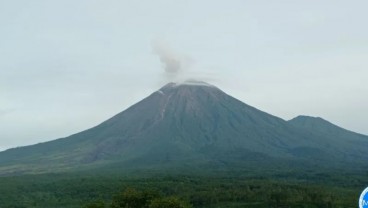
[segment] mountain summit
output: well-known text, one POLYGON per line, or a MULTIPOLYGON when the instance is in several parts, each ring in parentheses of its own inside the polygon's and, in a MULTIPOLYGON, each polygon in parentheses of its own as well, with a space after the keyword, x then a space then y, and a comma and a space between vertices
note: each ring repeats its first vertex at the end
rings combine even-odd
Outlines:
POLYGON ((123 169, 162 169, 183 168, 191 169, 199 167, 237 169, 256 166, 268 166, 278 164, 323 164, 334 165, 349 164, 353 162, 362 163, 368 159, 364 147, 368 146, 368 137, 345 130, 331 124, 326 132, 326 122, 308 122, 300 118, 287 121, 263 112, 240 101, 228 95, 215 86, 203 82, 193 81, 179 83, 169 83, 129 108, 91 129, 63 138, 48 142, 8 150, 0 153, 0 174, 43 172, 73 171, 85 168, 114 166, 123 169))

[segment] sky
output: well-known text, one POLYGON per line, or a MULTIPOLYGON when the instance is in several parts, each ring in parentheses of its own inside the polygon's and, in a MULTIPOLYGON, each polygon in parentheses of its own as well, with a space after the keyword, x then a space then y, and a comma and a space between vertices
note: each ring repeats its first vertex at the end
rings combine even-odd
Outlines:
POLYGON ((59 1, 29 0, 0 1, 0 150, 42 142, 64 137, 95 126, 147 96, 168 82, 179 82, 189 78, 205 81, 214 85, 238 99, 259 109, 287 120, 299 115, 319 116, 342 127, 368 135, 368 26, 368 1, 362 0, 281 0, 277 1, 217 0, 188 0, 184 1, 162 0, 142 0, 138 1, 116 0, 67 0, 59 1))

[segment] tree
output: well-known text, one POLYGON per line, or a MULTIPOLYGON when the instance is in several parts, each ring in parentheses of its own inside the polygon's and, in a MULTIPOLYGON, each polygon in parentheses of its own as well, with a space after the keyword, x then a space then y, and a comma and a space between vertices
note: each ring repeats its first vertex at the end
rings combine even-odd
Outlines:
POLYGON ((164 198, 158 198, 153 200, 150 205, 149 208, 190 208, 191 206, 183 201, 176 197, 166 197, 164 198))
POLYGON ((157 192, 149 191, 138 191, 134 189, 129 188, 120 194, 114 197, 113 202, 112 200, 111 208, 148 208, 151 201, 156 198, 160 196, 157 192))
POLYGON ((90 203, 85 206, 84 208, 105 208, 105 205, 103 201, 96 201, 91 203, 90 203))

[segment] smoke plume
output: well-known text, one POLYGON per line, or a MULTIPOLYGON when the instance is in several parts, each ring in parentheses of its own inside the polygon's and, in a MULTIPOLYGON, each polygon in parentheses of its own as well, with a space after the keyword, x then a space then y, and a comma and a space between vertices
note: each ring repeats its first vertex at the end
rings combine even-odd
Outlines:
POLYGON ((185 56, 179 54, 171 49, 168 45, 161 41, 154 41, 152 44, 153 52, 157 55, 158 55, 168 79, 169 78, 171 82, 172 80, 177 78, 177 76, 183 72, 190 65, 191 61, 191 59, 185 56))

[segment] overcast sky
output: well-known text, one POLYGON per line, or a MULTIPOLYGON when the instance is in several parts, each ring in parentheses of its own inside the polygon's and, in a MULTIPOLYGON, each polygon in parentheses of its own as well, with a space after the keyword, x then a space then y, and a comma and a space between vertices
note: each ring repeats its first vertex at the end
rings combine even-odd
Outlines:
POLYGON ((250 105, 287 120, 301 114, 322 117, 338 125, 360 133, 368 134, 368 11, 368 0, 300 0, 258 1, 234 0, 188 0, 184 1, 162 0, 125 1, 121 0, 66 0, 58 1, 40 0, 24 0, 0 1, 0 149, 31 144, 63 137, 94 126, 132 105, 171 80, 175 81, 190 78, 201 79, 217 86, 229 94, 250 105))

